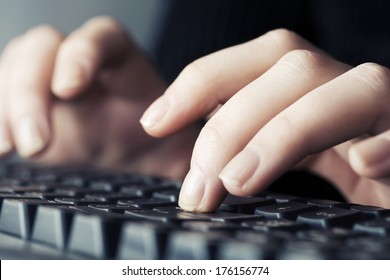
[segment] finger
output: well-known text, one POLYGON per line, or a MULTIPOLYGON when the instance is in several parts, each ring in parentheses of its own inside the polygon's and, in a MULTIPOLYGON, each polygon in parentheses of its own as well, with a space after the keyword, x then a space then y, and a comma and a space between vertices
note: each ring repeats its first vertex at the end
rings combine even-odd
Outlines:
POLYGON ((222 104, 238 91, 266 71, 287 52, 296 49, 316 50, 316 48, 300 37, 292 32, 280 29, 268 33, 252 41, 222 50, 197 60, 186 67, 171 86, 167 90, 164 95, 154 102, 144 114, 140 121, 146 131, 151 135, 160 137, 174 132, 184 127, 188 124, 212 112, 218 105, 222 104))
POLYGON ((0 58, 0 156, 7 154, 13 149, 13 141, 9 129, 6 113, 5 93, 6 91, 7 75, 9 68, 11 64, 18 52, 18 46, 21 38, 15 38, 9 42, 5 48, 0 58))
POLYGON ((386 131, 378 135, 364 140, 360 142, 353 145, 349 150, 349 160, 353 169, 362 176, 373 179, 382 179, 390 177, 390 131, 386 131))
MULTIPOLYGON (((384 120, 388 119, 388 109, 387 103, 389 99, 388 90, 390 83, 389 69, 375 64, 363 64, 349 71, 335 79, 317 88, 297 101, 275 117, 262 128, 241 152, 227 164, 220 176, 228 190, 235 194, 244 195, 253 194, 264 188, 284 172, 307 156, 324 150, 338 144, 366 133, 376 133, 383 128, 384 120)), ((348 194, 351 189, 344 189, 340 186, 341 190, 348 194)))
POLYGON ((189 210, 208 211, 216 207, 221 197, 216 196, 215 192, 222 195, 223 186, 217 177, 223 168, 253 137, 268 121, 311 90, 348 70, 347 66, 319 54, 307 51, 298 50, 290 52, 286 55, 268 71, 232 97, 207 123, 199 136, 193 151, 191 171, 183 186, 179 202, 182 207, 189 210), (203 181, 203 184, 191 182, 191 178, 194 173, 203 180, 196 179, 195 181, 203 181), (214 195, 209 195, 209 191, 214 192, 214 195), (195 195, 198 191, 199 196, 195 195))
POLYGON ((20 41, 17 52, 13 59, 6 64, 7 72, 4 76, 5 82, 3 96, 7 117, 8 124, 11 130, 17 149, 21 156, 26 157, 32 156, 43 149, 48 142, 50 137, 49 128, 50 127, 48 114, 50 98, 50 83, 56 51, 62 40, 62 36, 59 32, 48 26, 40 26, 26 33, 20 41))
POLYGON ((55 95, 62 98, 69 98, 73 97, 87 88, 91 83, 95 77, 99 69, 107 64, 116 62, 124 59, 123 56, 127 47, 130 46, 128 37, 122 27, 115 21, 107 17, 95 17, 87 22, 77 30, 70 34, 61 46, 58 53, 52 84, 52 89, 55 95))

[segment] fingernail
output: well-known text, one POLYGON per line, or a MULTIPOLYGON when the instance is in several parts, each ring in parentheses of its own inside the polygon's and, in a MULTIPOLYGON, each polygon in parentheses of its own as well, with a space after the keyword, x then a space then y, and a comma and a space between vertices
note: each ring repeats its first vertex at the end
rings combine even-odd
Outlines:
POLYGON ((387 139, 377 137, 379 138, 373 138, 357 144, 351 149, 350 154, 350 159, 351 163, 358 167, 365 168, 363 167, 379 165, 384 162, 389 160, 390 154, 390 141, 387 139))
POLYGON ((193 211, 198 209, 202 201, 205 189, 205 183, 203 175, 198 169, 191 169, 184 180, 180 194, 179 203, 180 207, 184 208, 184 209, 189 211, 193 211))
POLYGON ((163 117, 169 109, 170 103, 167 97, 165 96, 161 96, 147 109, 141 118, 140 121, 143 127, 148 128, 155 126, 159 120, 163 118, 163 117))
POLYGON ((87 77, 86 69, 80 65, 79 66, 75 66, 67 68, 61 69, 60 74, 56 75, 56 79, 54 83, 53 88, 54 91, 59 93, 63 93, 77 88, 84 84, 87 77))
POLYGON ((17 146, 19 154, 23 157, 29 157, 42 150, 45 145, 45 142, 41 132, 38 127, 36 123, 31 119, 23 119, 20 123, 17 129, 16 138, 17 146))
POLYGON ((247 149, 246 149, 241 152, 227 164, 220 174, 219 177, 222 181, 226 187, 235 188, 245 188, 246 183, 252 176, 258 167, 259 163, 259 156, 252 151, 247 149))

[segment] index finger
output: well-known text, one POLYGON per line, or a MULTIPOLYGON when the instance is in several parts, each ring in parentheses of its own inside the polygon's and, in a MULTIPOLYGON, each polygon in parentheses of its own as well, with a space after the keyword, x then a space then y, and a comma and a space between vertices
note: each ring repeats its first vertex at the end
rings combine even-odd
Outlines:
POLYGON ((219 105, 224 103, 239 90, 265 72, 285 54, 294 49, 303 49, 321 52, 307 41, 294 33, 283 29, 279 29, 265 34, 249 42, 222 50, 199 59, 187 66, 163 95, 147 109, 140 121, 144 128, 149 134, 159 137, 170 134, 207 115, 219 105))

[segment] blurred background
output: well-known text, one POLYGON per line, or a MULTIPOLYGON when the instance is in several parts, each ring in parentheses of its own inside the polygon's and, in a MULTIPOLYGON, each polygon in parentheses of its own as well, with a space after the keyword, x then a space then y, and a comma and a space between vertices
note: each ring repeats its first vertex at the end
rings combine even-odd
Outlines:
POLYGON ((56 27, 64 33, 68 33, 90 18, 97 15, 108 15, 112 16, 121 22, 132 34, 141 47, 147 52, 151 52, 154 47, 156 37, 155 35, 163 20, 166 12, 169 1, 165 0, 69 0, 0 0, 0 52, 4 48, 7 42, 12 38, 23 33, 32 27, 41 24, 50 24, 56 27))

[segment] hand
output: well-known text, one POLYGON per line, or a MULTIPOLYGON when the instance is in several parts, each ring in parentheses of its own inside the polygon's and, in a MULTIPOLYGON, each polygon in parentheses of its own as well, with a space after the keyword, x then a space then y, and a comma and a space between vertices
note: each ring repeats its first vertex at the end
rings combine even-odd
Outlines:
POLYGON ((146 58, 137 48, 120 25, 112 19, 105 17, 98 17, 90 20, 67 37, 51 27, 43 26, 32 29, 22 36, 11 41, 6 48, 0 60, 0 154, 7 154, 15 148, 21 156, 38 162, 93 164, 106 167, 128 169, 141 172, 152 173, 181 178, 188 169, 190 154, 198 132, 195 127, 167 139, 157 141, 146 134, 139 123, 139 118, 147 106, 166 89, 166 85, 157 74, 146 58))
POLYGON ((176 80, 167 90, 144 114, 142 121, 148 134, 161 137, 180 130, 192 122, 209 114, 221 105, 202 130, 195 144, 191 161, 191 168, 184 182, 179 203, 183 208, 193 211, 212 211, 220 204, 227 192, 241 196, 253 195, 261 191, 289 169, 295 167, 307 168, 333 182, 348 199, 354 202, 390 207, 390 109, 389 105, 390 71, 385 67, 371 63, 363 64, 353 68, 333 59, 294 33, 284 30, 275 30, 249 42, 219 51, 198 60, 186 67, 176 80))

